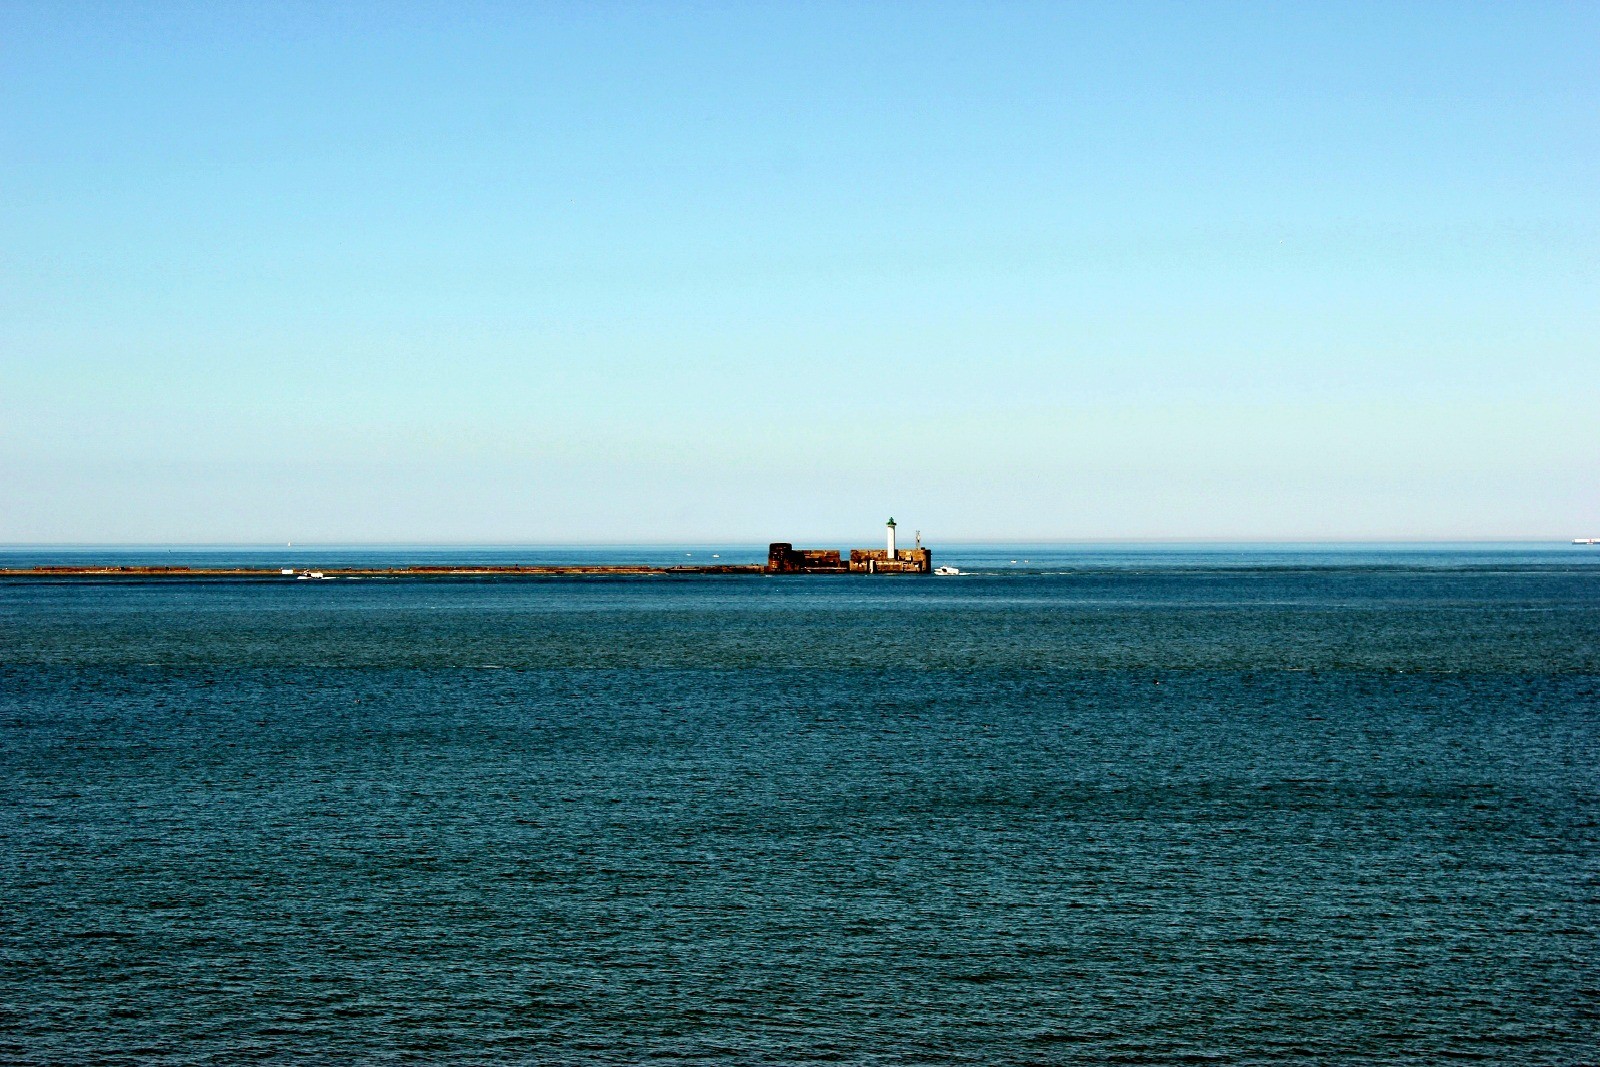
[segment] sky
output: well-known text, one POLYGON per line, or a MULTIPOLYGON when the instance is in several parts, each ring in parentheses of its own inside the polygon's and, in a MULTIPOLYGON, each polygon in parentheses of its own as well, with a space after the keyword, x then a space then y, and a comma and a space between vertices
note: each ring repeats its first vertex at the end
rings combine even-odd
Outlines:
POLYGON ((1600 533, 1600 6, 1592 3, 440 3, 5 3, 0 3, 0 542, 703 542, 875 538, 890 513, 929 541, 988 539, 1563 539, 1600 533))

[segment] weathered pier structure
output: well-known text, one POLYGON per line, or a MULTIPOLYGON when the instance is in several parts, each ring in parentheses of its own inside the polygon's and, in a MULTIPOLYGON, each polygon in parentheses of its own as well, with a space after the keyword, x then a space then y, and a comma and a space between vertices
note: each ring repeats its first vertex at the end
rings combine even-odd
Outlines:
POLYGON ((840 550, 795 549, 791 543, 770 544, 766 572, 774 574, 818 574, 841 573, 892 574, 927 574, 932 572, 931 550, 920 546, 920 536, 912 549, 896 549, 896 523, 891 516, 886 525, 886 549, 850 549, 847 559, 840 550))
POLYGON ((326 566, 316 569, 118 565, 46 565, 18 568, 0 568, 0 578, 248 579, 427 578, 571 577, 712 575, 761 574, 766 569, 759 564, 656 566, 624 564, 598 564, 594 565, 454 565, 355 567, 326 566))

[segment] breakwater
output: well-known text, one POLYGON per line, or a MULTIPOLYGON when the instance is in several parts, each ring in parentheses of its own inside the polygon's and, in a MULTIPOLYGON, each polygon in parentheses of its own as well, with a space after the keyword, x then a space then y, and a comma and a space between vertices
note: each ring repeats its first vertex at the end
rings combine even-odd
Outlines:
POLYGON ((329 567, 292 570, 255 567, 206 567, 122 565, 49 565, 0 569, 0 578, 52 578, 213 579, 218 578, 276 580, 355 578, 449 578, 597 576, 675 576, 760 574, 765 571, 761 564, 700 565, 676 565, 672 566, 587 564, 581 565, 479 565, 329 567))

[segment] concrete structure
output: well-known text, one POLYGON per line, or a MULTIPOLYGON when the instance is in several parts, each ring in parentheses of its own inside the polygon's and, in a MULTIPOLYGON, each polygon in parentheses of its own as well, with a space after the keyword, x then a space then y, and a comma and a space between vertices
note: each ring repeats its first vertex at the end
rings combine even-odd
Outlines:
POLYGON ((923 547, 911 550, 901 550, 892 555, 886 550, 870 549, 855 549, 850 551, 848 569, 853 572, 866 573, 932 573, 931 552, 923 547))
POLYGON ((789 543, 774 543, 769 546, 768 562, 765 569, 769 573, 846 573, 849 569, 838 550, 797 550, 789 543))

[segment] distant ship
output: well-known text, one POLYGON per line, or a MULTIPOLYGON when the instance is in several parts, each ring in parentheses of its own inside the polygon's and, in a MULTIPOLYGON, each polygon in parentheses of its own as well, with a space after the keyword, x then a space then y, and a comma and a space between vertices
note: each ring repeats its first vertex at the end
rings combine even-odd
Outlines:
POLYGON ((1600 538, 1575 538, 1571 543, 1575 545, 1595 545, 1600 544, 1600 538))

